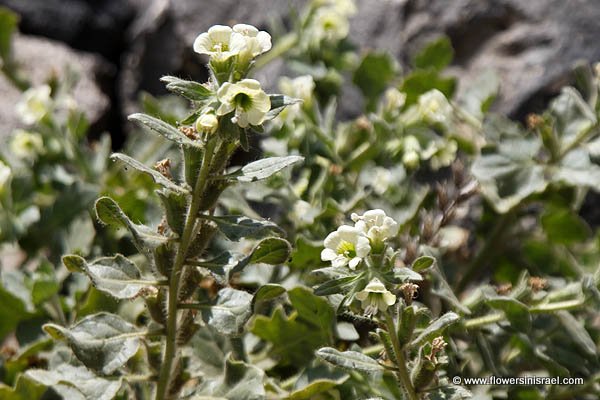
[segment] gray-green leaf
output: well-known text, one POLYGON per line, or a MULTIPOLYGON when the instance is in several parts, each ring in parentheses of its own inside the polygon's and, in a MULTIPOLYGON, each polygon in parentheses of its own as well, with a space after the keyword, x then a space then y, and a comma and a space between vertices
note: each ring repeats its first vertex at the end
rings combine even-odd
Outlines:
POLYGON ((458 315, 452 312, 448 312, 432 322, 418 335, 418 337, 411 342, 411 346, 417 346, 434 337, 442 334, 443 330, 452 324, 456 323, 460 318, 458 315))
POLYGON ((253 296, 246 292, 230 288, 225 288, 220 290, 215 304, 202 310, 202 315, 205 322, 213 327, 220 333, 225 335, 234 336, 240 335, 244 331, 244 326, 250 317, 252 313, 251 305, 253 296))
POLYGON ((188 137, 170 124, 161 120, 145 114, 137 113, 129 116, 128 119, 132 121, 141 123, 142 124, 169 140, 183 146, 202 147, 202 143, 199 141, 193 140, 188 137))
POLYGON ((297 156, 287 156, 283 157, 271 157, 259 160, 248 164, 241 168, 239 172, 235 173, 237 180, 241 182, 252 182, 265 179, 285 168, 296 163, 303 161, 305 157, 297 156))
POLYGON ((349 371, 357 371, 372 375, 383 373, 383 368, 376 360, 361 353, 353 351, 348 351, 342 352, 330 347, 325 347, 316 351, 316 356, 336 366, 349 371))
POLYGON ((129 156, 121 153, 114 153, 109 157, 114 160, 118 160, 126 164, 139 171, 148 175, 158 184, 164 187, 177 192, 186 193, 189 191, 181 187, 174 182, 163 175, 156 170, 148 167, 140 162, 129 156))
POLYGON ((266 220, 255 220, 244 216, 236 215, 230 215, 226 216, 204 216, 204 217, 213 221, 216 223, 220 231, 231 241, 237 241, 243 238, 262 238, 275 232, 283 235, 285 232, 273 222, 266 220))
POLYGON ((99 258, 91 263, 87 263, 85 259, 76 255, 68 255, 63 257, 62 261, 69 271, 85 273, 89 277, 96 288, 118 299, 131 299, 137 297, 142 290, 151 286, 143 281, 139 270, 133 262, 118 253, 116 256, 99 258))
POLYGON ((133 237, 134 244, 138 250, 142 253, 149 255, 152 250, 167 242, 167 238, 159 234, 150 228, 144 225, 133 223, 121 209, 117 203, 112 199, 108 197, 101 197, 96 201, 95 208, 99 220, 108 225, 115 227, 124 227, 129 230, 133 237))
POLYGON ((109 375, 122 366, 133 356, 137 353, 140 345, 140 340, 135 327, 114 314, 104 313, 99 313, 86 317, 70 328, 66 328, 55 324, 44 324, 43 329, 54 338, 66 340, 77 357, 86 367, 105 375, 109 375))

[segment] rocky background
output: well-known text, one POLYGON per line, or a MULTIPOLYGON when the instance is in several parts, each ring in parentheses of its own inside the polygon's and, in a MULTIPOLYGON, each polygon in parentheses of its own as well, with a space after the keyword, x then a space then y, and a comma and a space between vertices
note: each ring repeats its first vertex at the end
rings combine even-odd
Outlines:
MULTIPOLYGON (((86 110, 93 124, 93 132, 110 131, 117 147, 127 130, 126 115, 136 110, 138 94, 141 90, 156 94, 163 93, 163 86, 158 80, 162 75, 173 74, 192 79, 205 79, 202 60, 193 53, 191 45, 196 36, 214 24, 249 23, 266 30, 274 20, 285 24, 291 9, 301 7, 305 0, 0 0, 1 4, 21 14, 20 31, 14 46, 16 56, 34 83, 43 82, 50 72, 61 75, 68 66, 78 70, 82 79, 76 89, 75 98, 86 110)), ((539 110, 564 85, 572 81, 572 67, 577 60, 600 61, 600 2, 596 0, 422 0, 357 0, 358 12, 353 19, 350 37, 360 48, 388 49, 402 64, 425 43, 442 33, 450 37, 456 53, 452 71, 463 82, 490 67, 496 69, 501 78, 501 95, 495 105, 496 110, 521 119, 527 112, 539 110)), ((12 110, 20 93, 0 77, 0 134, 7 134, 17 125, 12 110)), ((344 117, 353 117, 352 96, 344 96, 344 117)), ((276 85, 276 70, 264 75, 267 87, 276 85)))

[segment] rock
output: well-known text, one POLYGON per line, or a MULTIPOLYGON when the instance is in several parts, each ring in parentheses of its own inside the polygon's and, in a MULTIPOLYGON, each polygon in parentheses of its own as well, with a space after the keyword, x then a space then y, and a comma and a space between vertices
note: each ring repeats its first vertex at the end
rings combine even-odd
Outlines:
POLYGON ((99 53, 111 61, 118 60, 123 47, 123 35, 134 15, 134 9, 128 2, 119 0, 6 0, 0 0, 0 4, 13 10, 21 16, 20 31, 27 34, 42 36, 69 44, 72 48, 99 53))
POLYGON ((582 59, 592 63, 600 59, 599 26, 600 11, 595 0, 575 0, 571 1, 553 0, 524 2, 517 0, 455 0, 451 2, 443 0, 384 0, 374 3, 368 0, 359 0, 358 5, 359 11, 352 24, 351 38, 363 47, 387 49, 405 63, 425 44, 441 34, 449 35, 455 50, 454 71, 459 78, 461 86, 486 69, 496 69, 501 79, 501 93, 494 107, 496 111, 521 119, 526 113, 543 109, 550 98, 558 92, 561 86, 572 82, 571 72, 575 61, 582 59))
MULTIPOLYGON (((13 44, 14 57, 19 64, 24 76, 31 82, 33 86, 43 84, 54 73, 60 77, 65 75, 68 67, 72 69, 79 75, 79 80, 74 89, 73 96, 79 107, 84 111, 92 124, 101 124, 109 109, 109 99, 101 90, 98 82, 104 80, 111 72, 111 68, 100 57, 90 54, 73 50, 60 43, 45 39, 22 35, 16 35, 13 44)), ((15 114, 15 104, 19 101, 21 94, 4 76, 0 74, 0 91, 4 94, 0 98, 0 121, 2 135, 7 135, 14 129, 22 125, 15 114)))

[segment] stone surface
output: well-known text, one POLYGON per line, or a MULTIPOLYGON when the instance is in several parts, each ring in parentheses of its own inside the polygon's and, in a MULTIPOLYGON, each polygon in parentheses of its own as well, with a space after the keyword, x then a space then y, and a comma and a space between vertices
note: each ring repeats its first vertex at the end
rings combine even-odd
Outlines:
MULTIPOLYGON (((17 35, 13 44, 14 57, 20 65, 23 75, 27 77, 33 86, 45 83, 51 74, 56 74, 60 77, 66 73, 67 68, 73 69, 79 76, 79 80, 74 90, 73 96, 78 105, 84 110, 90 122, 100 124, 108 111, 110 105, 107 96, 102 92, 99 83, 111 74, 111 68, 100 58, 94 55, 72 50, 63 44, 46 39, 22 35, 17 35)), ((0 98, 0 134, 4 136, 8 134, 15 128, 21 125, 15 114, 14 109, 21 96, 20 91, 14 87, 0 74, 0 90, 2 94, 0 98)))

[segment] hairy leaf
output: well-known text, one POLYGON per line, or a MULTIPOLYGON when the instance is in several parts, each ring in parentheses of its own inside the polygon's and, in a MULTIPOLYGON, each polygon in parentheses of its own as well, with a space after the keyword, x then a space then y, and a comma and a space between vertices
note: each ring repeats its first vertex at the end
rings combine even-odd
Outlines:
POLYGON ((202 147, 202 143, 199 141, 193 140, 189 138, 183 133, 168 123, 145 114, 137 113, 129 116, 128 119, 132 121, 141 123, 142 124, 169 140, 183 146, 194 147, 202 147))
POLYGON ((181 187, 171 180, 166 177, 155 169, 150 168, 133 158, 121 153, 113 153, 110 157, 111 159, 120 161, 139 171, 148 175, 158 184, 166 188, 176 192, 184 193, 188 193, 188 191, 181 187))
POLYGON ((107 313, 99 313, 86 317, 70 328, 66 328, 55 324, 47 324, 42 327, 52 338, 66 340, 78 359, 87 367, 104 375, 111 374, 123 365, 138 352, 140 344, 139 335, 135 335, 136 331, 135 326, 125 321, 116 315, 107 313))
POLYGON ((194 101, 202 101, 214 96, 214 93, 204 85, 197 82, 182 79, 172 76, 163 76, 160 81, 167 83, 166 88, 170 91, 194 101))
POLYGON ((253 296, 246 292, 230 288, 225 288, 220 290, 215 304, 202 310, 202 315, 205 322, 213 327, 220 333, 225 335, 234 336, 240 335, 243 331, 245 325, 252 313, 251 304, 253 296))
POLYGON ((94 285, 97 289, 118 299, 132 299, 136 297, 146 288, 150 287, 150 283, 146 284, 141 278, 141 275, 139 270, 133 262, 118 253, 113 257, 105 257, 97 259, 91 263, 87 263, 83 258, 75 255, 64 256, 62 260, 69 271, 85 273, 91 280, 94 285))
POLYGON ((456 323, 460 318, 458 315, 452 312, 448 312, 437 319, 433 321, 411 342, 411 346, 416 346, 422 344, 426 341, 432 339, 433 337, 441 335, 444 329, 450 325, 456 323))
POLYGON ((261 221, 238 215, 229 215, 227 216, 203 216, 206 218, 216 223, 220 231, 231 241, 238 241, 242 238, 251 238, 255 239, 264 237, 273 233, 277 233, 284 234, 285 232, 273 222, 266 220, 261 221))
POLYGON ((271 157, 252 162, 241 168, 238 172, 234 173, 236 179, 241 182, 252 182, 268 178, 283 169, 289 166, 304 160, 304 157, 298 156, 286 156, 284 157, 271 157))
POLYGON ((342 352, 330 347, 326 347, 320 349, 315 353, 317 357, 336 366, 349 371, 357 371, 365 373, 369 375, 377 375, 382 373, 384 369, 376 360, 361 353, 354 351, 346 351, 342 352))

